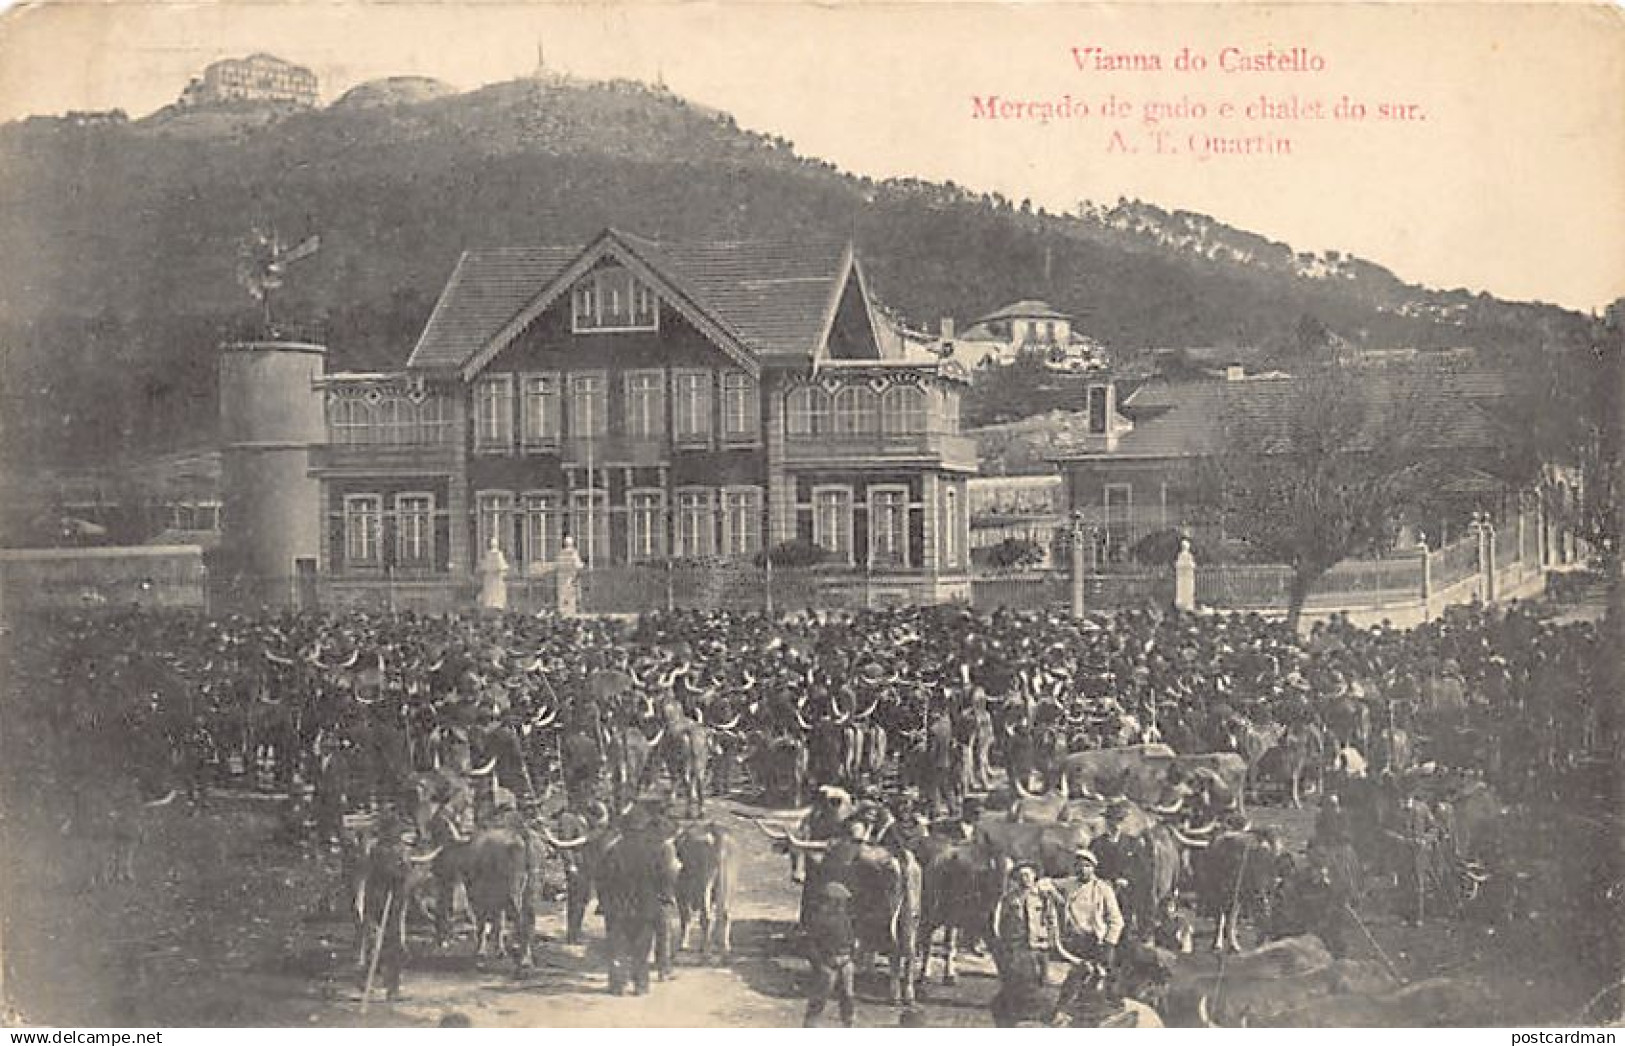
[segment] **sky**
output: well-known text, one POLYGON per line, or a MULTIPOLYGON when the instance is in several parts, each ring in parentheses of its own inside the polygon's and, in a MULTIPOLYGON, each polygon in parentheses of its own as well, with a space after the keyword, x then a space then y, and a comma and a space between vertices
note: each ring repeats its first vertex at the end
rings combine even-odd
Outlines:
POLYGON ((429 75, 464 90, 533 73, 540 49, 550 70, 584 78, 662 79, 675 92, 857 174, 943 180, 1061 211, 1127 197, 1205 214, 1307 251, 1342 250, 1385 265, 1407 281, 1594 310, 1625 294, 1625 18, 1620 7, 1468 3, 1430 4, 971 3, 735 2, 590 3, 454 2, 56 0, 10 8, 0 20, 0 119, 115 106, 139 117, 167 103, 211 60, 263 50, 314 69, 327 102, 357 83, 389 75, 429 75), (1206 68, 1176 67, 1182 53, 1206 68))

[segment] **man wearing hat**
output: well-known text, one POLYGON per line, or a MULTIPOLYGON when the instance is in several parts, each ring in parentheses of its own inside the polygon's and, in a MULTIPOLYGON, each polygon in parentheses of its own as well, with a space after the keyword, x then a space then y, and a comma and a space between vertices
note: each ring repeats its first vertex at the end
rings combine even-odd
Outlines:
MULTIPOLYGON (((1124 834, 1122 828, 1124 821, 1129 817, 1130 809, 1126 802, 1115 801, 1108 806, 1104 814, 1105 832, 1091 842, 1089 848, 1097 860, 1096 877, 1111 885, 1120 902, 1130 901, 1141 853, 1139 841, 1124 834)), ((1124 917, 1131 919, 1136 915, 1130 902, 1124 917)))
POLYGON ((997 950, 995 956, 1001 979, 1001 988, 995 1003, 995 1018, 1003 1025, 1007 1016, 1017 1020, 1015 1014, 1037 1008, 1047 982, 1049 953, 1060 940, 1055 891, 1046 883, 1041 883, 1037 863, 1026 861, 1016 865, 1011 874, 1009 887, 994 910, 993 933, 997 950))
POLYGON ((1097 961, 1110 966, 1114 958, 1115 949, 1124 929, 1124 921, 1113 885, 1097 875, 1099 859, 1089 847, 1081 847, 1074 853, 1075 876, 1058 884, 1063 897, 1062 916, 1063 939, 1067 951, 1078 958, 1097 961))
POLYGON ((814 906, 807 919, 806 938, 812 977, 804 1020, 804 1027, 813 1027, 831 996, 835 998, 843 1026, 852 1027, 854 1014, 854 970, 853 957, 856 935, 849 909, 852 894, 842 882, 828 881, 821 886, 814 906))

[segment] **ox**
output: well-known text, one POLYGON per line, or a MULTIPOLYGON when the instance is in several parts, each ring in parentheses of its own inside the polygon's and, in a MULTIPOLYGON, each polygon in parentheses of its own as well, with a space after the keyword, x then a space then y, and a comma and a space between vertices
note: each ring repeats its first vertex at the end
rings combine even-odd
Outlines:
POLYGON ((809 870, 807 887, 803 893, 803 919, 807 900, 818 895, 818 890, 825 882, 840 881, 854 897, 852 916, 858 935, 860 969, 868 968, 869 956, 881 952, 890 958, 890 996, 893 1003, 914 1004, 922 901, 922 872, 917 858, 906 848, 891 849, 852 838, 828 842, 803 840, 788 832, 780 833, 757 820, 759 829, 797 850, 823 855, 809 870))
POLYGON ((689 927, 697 917, 702 955, 709 961, 713 953, 713 944, 723 960, 727 960, 731 951, 730 901, 738 871, 738 856, 728 831, 715 822, 689 827, 678 835, 675 845, 680 867, 677 883, 677 900, 680 923, 680 947, 686 951, 689 946, 689 927))
POLYGON ((1319 938, 1305 935, 1278 940, 1229 958, 1222 970, 1199 971, 1177 966, 1164 1012, 1175 1027, 1196 1027, 1218 1024, 1230 1026, 1271 1023, 1281 1014, 1294 1012, 1321 999, 1348 992, 1376 992, 1392 986, 1392 978, 1372 962, 1336 961, 1319 938))
POLYGON ((1207 842, 1181 836, 1178 841, 1198 851, 1192 855, 1192 877, 1198 912, 1215 920, 1214 950, 1239 951, 1239 922, 1244 915, 1257 926, 1267 926, 1278 895, 1282 872, 1279 841, 1266 831, 1258 834, 1249 831, 1226 832, 1207 842))

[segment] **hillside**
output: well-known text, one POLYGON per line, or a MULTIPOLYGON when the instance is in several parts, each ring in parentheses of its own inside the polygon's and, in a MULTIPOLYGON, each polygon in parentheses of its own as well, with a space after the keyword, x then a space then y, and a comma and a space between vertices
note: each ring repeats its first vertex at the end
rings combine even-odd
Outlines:
POLYGON ((1410 287, 1376 264, 1341 256, 1311 257, 1208 218, 1127 200, 1060 217, 996 196, 912 180, 876 182, 797 155, 784 139, 740 128, 732 118, 642 84, 523 80, 446 97, 432 84, 386 82, 347 103, 316 111, 162 112, 128 123, 94 127, 37 118, 0 128, 0 333, 5 445, 21 458, 66 462, 207 442, 212 424, 214 345, 254 320, 255 307, 238 283, 238 245, 255 225, 273 225, 288 239, 320 231, 323 249, 291 275, 278 312, 323 330, 336 368, 390 366, 402 360, 460 250, 475 245, 582 241, 609 223, 659 238, 734 238, 844 232, 854 236, 877 296, 911 325, 934 329, 940 316, 968 319, 1014 299, 1041 296, 1081 317, 1080 326, 1123 359, 1157 345, 1238 345, 1279 355, 1292 352, 1306 323, 1362 345, 1471 345, 1523 354, 1584 339, 1586 319, 1558 308, 1410 287))

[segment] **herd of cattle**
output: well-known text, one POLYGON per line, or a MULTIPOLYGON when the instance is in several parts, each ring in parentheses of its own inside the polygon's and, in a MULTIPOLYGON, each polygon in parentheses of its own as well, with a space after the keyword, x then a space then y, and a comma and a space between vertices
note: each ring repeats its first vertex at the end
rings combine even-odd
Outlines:
POLYGON ((1263 941, 1312 933, 1341 953, 1372 882, 1393 881, 1452 916, 1512 917, 1518 906, 1504 846, 1532 789, 1583 788, 1588 765, 1616 757, 1619 732, 1595 629, 1473 613, 1407 633, 1335 623, 1302 639, 1263 619, 1124 616, 1107 622, 1038 615, 911 609, 773 619, 716 614, 647 615, 634 630, 610 621, 299 615, 257 620, 145 614, 68 617, 20 635, 10 668, 29 683, 19 717, 40 758, 62 768, 71 825, 111 836, 107 872, 130 877, 143 811, 187 798, 201 804, 224 778, 288 792, 290 824, 340 848, 359 950, 386 948, 376 915, 378 892, 425 914, 444 943, 466 905, 482 955, 492 944, 526 966, 549 868, 563 867, 568 941, 579 942, 594 898, 605 919, 613 983, 644 983, 649 953, 662 971, 696 928, 703 953, 727 957, 742 831, 763 830, 787 854, 809 897, 830 880, 847 885, 862 948, 889 957, 892 999, 912 1004, 940 931, 943 980, 953 983, 957 947, 985 941, 1012 865, 1032 861, 1048 876, 1067 876, 1076 850, 1107 835, 1131 941, 1121 975, 1132 990, 1153 995, 1169 964, 1156 945, 1158 927, 1188 902, 1214 925, 1214 947, 1238 950, 1244 923, 1263 941), (1247 821, 1248 804, 1275 792, 1294 805, 1321 796, 1314 842, 1301 854, 1247 821), (715 794, 742 795, 780 812, 748 822, 706 806, 715 794), (410 871, 383 860, 410 839, 410 871))

